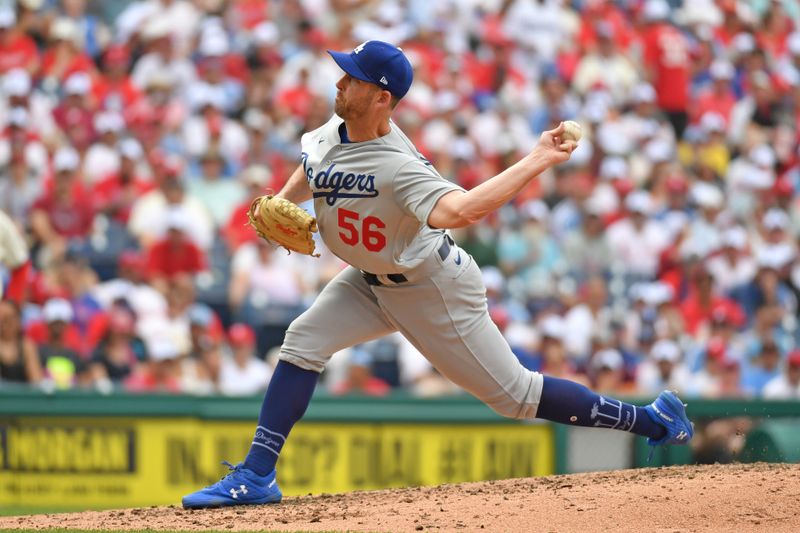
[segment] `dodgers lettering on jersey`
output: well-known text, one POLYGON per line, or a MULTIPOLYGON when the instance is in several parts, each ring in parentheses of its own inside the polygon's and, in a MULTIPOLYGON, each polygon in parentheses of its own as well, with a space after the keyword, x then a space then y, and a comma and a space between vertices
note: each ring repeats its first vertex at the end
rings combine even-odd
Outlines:
POLYGON ((302 137, 302 163, 306 178, 313 193, 315 212, 321 237, 330 250, 343 260, 357 268, 377 274, 403 273, 419 265, 440 243, 442 230, 434 230, 427 225, 427 219, 439 198, 450 191, 463 189, 440 176, 393 122, 389 134, 380 138, 358 143, 342 143, 338 132, 343 120, 335 115, 326 124, 302 137))
POLYGON ((308 153, 302 152, 302 162, 309 182, 313 181, 313 187, 318 190, 314 194, 314 198, 324 198, 328 205, 333 206, 337 198, 369 198, 378 196, 378 192, 375 186, 375 176, 371 174, 357 174, 334 169, 337 163, 331 163, 327 169, 321 169, 315 174, 313 168, 307 165, 308 153))

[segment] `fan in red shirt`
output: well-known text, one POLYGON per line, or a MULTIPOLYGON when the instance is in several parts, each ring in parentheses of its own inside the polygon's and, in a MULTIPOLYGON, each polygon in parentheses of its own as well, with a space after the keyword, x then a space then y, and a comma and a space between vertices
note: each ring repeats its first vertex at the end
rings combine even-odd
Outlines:
POLYGON ((729 122, 731 112, 737 101, 731 85, 735 72, 733 65, 727 61, 717 60, 711 64, 709 71, 712 81, 709 87, 702 90, 694 100, 692 104, 692 124, 699 124, 703 115, 709 112, 716 112, 725 119, 726 123, 729 122))
POLYGON ((98 212, 103 212, 122 224, 127 224, 133 204, 140 197, 154 188, 154 183, 137 175, 137 166, 144 154, 142 148, 135 139, 125 139, 119 143, 120 167, 117 173, 107 176, 95 185, 93 192, 94 201, 98 212))
POLYGON ((56 154, 53 162, 55 174, 51 185, 46 191, 31 207, 31 226, 35 236, 58 256, 64 253, 69 240, 82 240, 88 237, 93 223, 94 213, 89 194, 82 185, 77 173, 81 158, 73 148, 62 148, 56 154))
POLYGON ((657 103, 669 119, 678 138, 681 138, 688 121, 690 70, 690 58, 687 40, 678 29, 669 22, 670 7, 665 0, 650 0, 645 4, 643 14, 646 24, 642 34, 643 54, 643 62, 649 78, 657 93, 657 103))
POLYGON ((42 56, 41 76, 46 84, 53 84, 64 81, 72 75, 79 72, 95 73, 94 64, 89 56, 83 53, 79 46, 80 40, 80 30, 75 22, 68 18, 58 18, 51 25, 49 33, 51 44, 42 56))
POLYGON ((697 263, 691 275, 691 286, 687 295, 680 305, 680 311, 683 317, 687 333, 691 335, 696 335, 701 327, 708 325, 715 314, 724 312, 733 317, 743 317, 744 313, 741 308, 736 302, 717 293, 713 286, 713 277, 703 263, 697 263))
POLYGON ((308 118, 315 95, 311 88, 310 81, 310 74, 306 68, 300 69, 297 83, 282 90, 276 96, 276 100, 275 105, 288 110, 294 116, 304 121, 308 118))
POLYGON ((626 51, 632 42, 634 36, 628 19, 622 11, 613 2, 606 0, 590 0, 586 2, 581 18, 581 24, 578 32, 577 39, 580 49, 584 53, 592 51, 597 46, 598 38, 597 31, 598 23, 606 23, 611 27, 614 41, 618 50, 626 51))
POLYGON ((16 23, 16 17, 14 11, 8 7, 1 7, 0 12, 0 75, 14 68, 24 68, 31 74, 37 71, 39 66, 39 56, 35 41, 15 27, 16 23))
POLYGON ((180 276, 196 274, 206 269, 206 259, 203 253, 186 235, 186 230, 191 222, 186 213, 179 208, 173 208, 167 215, 167 235, 152 245, 147 254, 146 267, 152 285, 163 293, 167 292, 170 281, 180 276))
POLYGON ((253 198, 264 194, 265 189, 270 188, 279 189, 272 185, 272 175, 267 167, 259 165, 252 165, 243 172, 241 179, 248 187, 244 202, 234 209, 228 222, 221 230, 231 252, 235 251, 242 243, 259 240, 248 224, 249 219, 247 213, 253 198))
POLYGON ((788 36, 792 33, 794 24, 781 2, 772 2, 769 9, 765 14, 761 27, 756 33, 756 37, 759 47, 765 51, 773 60, 784 56, 787 50, 787 42, 788 36))
POLYGON ((128 73, 128 69, 130 61, 130 53, 126 47, 121 45, 113 45, 108 48, 103 56, 102 76, 97 78, 93 87, 93 96, 99 107, 103 109, 114 110, 120 112, 133 106, 142 96, 142 91, 134 85, 128 73))
POLYGON ((91 88, 91 80, 88 74, 84 72, 79 72, 70 76, 66 81, 63 88, 65 96, 61 104, 53 110, 53 117, 57 125, 64 134, 68 136, 72 144, 77 150, 84 152, 94 140, 95 135, 93 111, 88 100, 88 94, 91 88))

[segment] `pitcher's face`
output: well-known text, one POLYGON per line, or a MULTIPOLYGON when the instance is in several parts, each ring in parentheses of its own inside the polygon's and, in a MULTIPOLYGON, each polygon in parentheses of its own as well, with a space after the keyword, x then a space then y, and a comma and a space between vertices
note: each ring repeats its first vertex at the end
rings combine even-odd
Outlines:
POLYGON ((373 84, 355 78, 345 73, 336 84, 338 90, 335 101, 335 113, 340 117, 346 120, 364 116, 370 113, 374 103, 381 90, 373 84))

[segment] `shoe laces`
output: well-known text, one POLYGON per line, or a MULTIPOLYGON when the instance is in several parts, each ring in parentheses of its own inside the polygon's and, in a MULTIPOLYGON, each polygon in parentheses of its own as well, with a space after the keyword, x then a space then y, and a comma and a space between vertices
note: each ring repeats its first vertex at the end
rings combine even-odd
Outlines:
POLYGON ((215 485, 227 479, 236 475, 240 472, 243 465, 242 463, 234 465, 224 459, 220 464, 227 466, 230 471, 220 478, 220 479, 215 485))

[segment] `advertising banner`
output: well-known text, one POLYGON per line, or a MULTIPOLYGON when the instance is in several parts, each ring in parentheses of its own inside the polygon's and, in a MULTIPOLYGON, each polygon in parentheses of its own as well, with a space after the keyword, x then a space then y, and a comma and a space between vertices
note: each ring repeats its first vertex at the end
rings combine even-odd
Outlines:
MULTIPOLYGON (((255 423, 238 421, 207 421, 191 418, 131 418, 34 417, 28 418, 0 418, 0 506, 123 507, 180 503, 182 495, 219 480, 227 470, 218 462, 223 459, 233 462, 242 459, 249 448, 255 423)), ((550 475, 555 468, 552 427, 544 424, 519 425, 489 424, 321 423, 301 423, 294 429, 278 464, 278 482, 286 496, 408 486, 423 486, 466 481, 550 475)))

